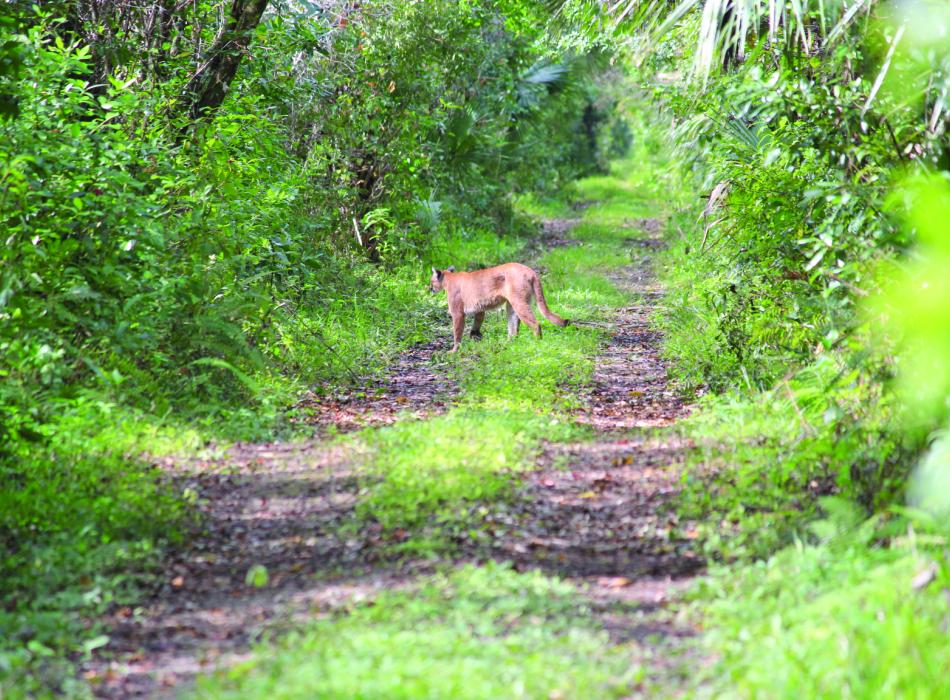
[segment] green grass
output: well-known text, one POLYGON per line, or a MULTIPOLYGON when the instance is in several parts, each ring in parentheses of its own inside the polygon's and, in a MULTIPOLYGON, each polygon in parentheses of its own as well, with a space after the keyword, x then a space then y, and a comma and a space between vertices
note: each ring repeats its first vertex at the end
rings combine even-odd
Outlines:
POLYGON ((772 698, 945 698, 950 686, 933 671, 950 661, 944 641, 950 608, 941 590, 946 584, 946 556, 933 543, 944 543, 943 532, 931 522, 913 525, 885 510, 903 489, 912 452, 895 433, 894 409, 878 382, 834 352, 824 354, 768 391, 743 390, 704 398, 697 413, 678 426, 699 446, 688 459, 677 506, 682 516, 697 520, 707 554, 719 562, 695 594, 695 610, 707 631, 704 642, 716 660, 694 692, 699 697, 772 698), (938 580, 922 591, 914 591, 910 581, 932 561, 940 563, 938 580))
POLYGON ((469 567, 423 580, 414 590, 383 593, 370 604, 336 614, 280 641, 276 646, 263 646, 253 660, 201 680, 194 698, 332 699, 336 700, 380 698, 414 700, 452 698, 456 700, 583 698, 618 698, 642 672, 621 647, 613 647, 592 622, 582 600, 571 585, 536 573, 518 574, 505 567, 490 564, 483 567, 469 567))
POLYGON ((445 416, 425 421, 400 424, 388 429, 372 431, 363 439, 372 451, 369 469, 375 481, 366 498, 358 505, 358 512, 379 522, 386 528, 415 528, 434 523, 444 526, 464 523, 464 505, 473 502, 492 502, 508 492, 512 476, 532 465, 537 444, 543 438, 563 438, 577 431, 556 417, 540 416, 535 411, 479 406, 452 411, 445 416))
POLYGON ((179 542, 192 519, 187 498, 159 476, 156 469, 141 460, 82 444, 82 438, 60 433, 55 449, 37 449, 18 457, 16 470, 0 465, 0 655, 0 697, 9 698, 70 694, 76 689, 67 655, 76 658, 107 642, 96 619, 113 605, 132 604, 140 598, 140 587, 151 572, 158 568, 165 545, 179 542))
POLYGON ((682 489, 676 505, 682 516, 701 521, 699 527, 708 554, 718 559, 762 557, 789 543, 817 515, 820 496, 835 494, 850 498, 870 514, 887 507, 901 495, 916 448, 896 431, 897 419, 893 399, 883 392, 881 384, 859 368, 850 367, 846 357, 828 352, 765 392, 740 391, 704 397, 695 413, 676 427, 696 444, 685 465, 682 489))
POLYGON ((514 199, 514 205, 516 209, 526 215, 531 217, 552 219, 561 218, 573 218, 575 213, 569 205, 566 197, 558 197, 544 196, 529 192, 518 195, 514 199))
POLYGON ((875 521, 866 522, 846 501, 826 502, 831 515, 811 528, 821 535, 816 544, 797 544, 755 564, 715 569, 697 593, 707 632, 704 643, 720 660, 704 674, 704 684, 695 692, 702 697, 867 699, 886 698, 942 698, 950 696, 950 680, 942 670, 950 664, 950 647, 945 643, 950 610, 946 592, 950 580, 942 547, 945 538, 919 535, 905 522, 888 524, 891 545, 876 544, 882 533, 875 521), (933 565, 935 579, 920 590, 914 589, 913 580, 933 565))
POLYGON ((43 425, 44 434, 35 444, 12 443, 13 452, 0 461, 0 693, 11 694, 31 685, 25 680, 40 672, 46 686, 69 682, 70 666, 62 662, 63 655, 84 653, 102 637, 96 618, 112 605, 134 603, 168 545, 180 543, 194 523, 193 494, 179 488, 151 463, 153 457, 187 453, 208 456, 218 451, 207 445, 200 421, 185 425, 170 417, 160 419, 91 390, 59 403, 54 417, 43 425))

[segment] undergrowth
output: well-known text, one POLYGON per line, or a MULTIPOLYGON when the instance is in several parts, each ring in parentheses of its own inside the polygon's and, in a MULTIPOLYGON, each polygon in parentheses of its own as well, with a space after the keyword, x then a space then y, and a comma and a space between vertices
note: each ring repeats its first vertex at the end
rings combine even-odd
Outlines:
MULTIPOLYGON (((668 104, 683 120, 682 128, 653 127, 670 135, 684 165, 676 194, 681 209, 668 221, 666 247, 656 264, 666 292, 656 316, 672 378, 684 394, 698 397, 696 412, 676 427, 697 446, 687 457, 676 507, 682 517, 694 519, 712 568, 693 593, 693 613, 706 630, 704 640, 713 662, 690 691, 698 697, 806 698, 944 697, 947 683, 932 672, 948 661, 941 640, 947 624, 945 526, 902 508, 913 468, 928 443, 928 429, 907 419, 914 403, 894 391, 899 374, 908 372, 896 332, 869 324, 871 304, 912 234, 885 193, 900 186, 891 151, 868 157, 860 178, 841 164, 842 133, 823 122, 830 112, 816 106, 840 94, 817 89, 840 79, 838 70, 803 78, 787 60, 764 71, 752 60, 690 101, 685 85, 667 92, 668 104), (769 104, 743 112, 755 84, 769 76, 769 104), (809 117, 802 117, 800 100, 816 102, 809 117), (864 185, 870 171, 882 186, 868 190, 864 185)), ((904 305, 896 316, 916 313, 938 299, 925 278, 912 289, 926 301, 904 305)), ((866 76, 852 80, 848 89, 868 90, 866 76)), ((941 386, 939 364, 931 361, 936 386, 941 386)))
POLYGON ((707 552, 717 558, 764 556, 785 545, 817 515, 820 497, 835 494, 856 502, 868 516, 892 503, 900 495, 913 447, 895 427, 897 407, 881 390, 881 385, 838 355, 828 354, 761 393, 735 392, 704 397, 696 414, 679 425, 698 445, 688 458, 679 510, 701 521, 707 552))
POLYGON ((706 671, 695 694, 700 697, 869 699, 874 698, 942 698, 950 693, 947 676, 939 671, 950 662, 950 652, 945 642, 950 608, 945 592, 950 581, 943 552, 945 537, 918 534, 917 530, 933 531, 933 525, 893 517, 869 519, 845 499, 827 499, 822 502, 825 517, 810 523, 808 541, 800 540, 767 559, 737 566, 715 567, 694 594, 707 631, 704 643, 721 660, 706 671))

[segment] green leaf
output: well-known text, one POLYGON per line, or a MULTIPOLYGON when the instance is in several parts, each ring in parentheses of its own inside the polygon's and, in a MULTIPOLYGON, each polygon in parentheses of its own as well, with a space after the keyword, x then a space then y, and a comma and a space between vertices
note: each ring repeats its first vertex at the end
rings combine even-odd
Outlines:
POLYGON ((251 567, 246 574, 245 581, 246 585, 258 588, 262 588, 268 585, 269 581, 269 576, 267 568, 259 563, 251 567))
POLYGON ((83 642, 82 647, 83 651, 88 654, 96 649, 106 646, 110 642, 110 637, 106 635, 99 635, 83 642))

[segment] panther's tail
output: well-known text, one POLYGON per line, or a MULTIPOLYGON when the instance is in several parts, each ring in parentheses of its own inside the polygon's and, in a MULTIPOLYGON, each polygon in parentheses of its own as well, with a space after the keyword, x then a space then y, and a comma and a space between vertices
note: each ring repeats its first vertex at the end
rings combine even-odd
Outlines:
POLYGON ((532 286, 538 307, 542 315, 555 325, 562 327, 569 325, 569 321, 560 317, 552 312, 548 307, 546 302, 539 277, 536 274, 532 279, 532 286))

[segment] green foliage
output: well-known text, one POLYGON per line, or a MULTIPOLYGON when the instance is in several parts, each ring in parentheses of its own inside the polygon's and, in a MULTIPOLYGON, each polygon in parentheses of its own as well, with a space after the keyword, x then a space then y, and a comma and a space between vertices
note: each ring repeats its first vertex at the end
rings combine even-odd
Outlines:
MULTIPOLYGON (((90 46, 50 16, 23 16, 16 40, 19 69, 3 74, 12 93, 32 95, 15 119, 2 121, 2 209, 7 237, 0 280, 4 388, 0 404, 13 422, 11 435, 38 430, 49 418, 45 400, 67 396, 73 386, 94 386, 117 400, 161 413, 171 408, 218 412, 220 404, 237 398, 257 404, 266 413, 287 398, 287 378, 334 381, 351 373, 351 364, 376 369, 391 351, 419 338, 424 318, 411 288, 426 263, 450 254, 467 263, 464 246, 478 248, 479 262, 495 262, 517 245, 485 232, 521 233, 526 225, 509 209, 510 192, 555 187, 587 166, 572 150, 571 125, 582 121, 593 97, 578 87, 580 76, 599 70, 595 58, 556 63, 544 58, 527 21, 510 26, 494 3, 460 5, 447 2, 384 4, 338 22, 327 17, 279 16, 258 31, 256 60, 243 66, 230 100, 212 121, 181 140, 178 116, 168 109, 190 61, 186 54, 161 54, 168 65, 156 73, 152 56, 138 56, 134 29, 114 47, 90 46), (380 308, 393 310, 391 322, 374 336, 380 308), (382 270, 359 261, 365 255, 388 266, 382 270), (134 67, 141 63, 147 79, 139 86, 134 67), (113 49, 125 59, 116 65, 106 54, 113 49)), ((183 20, 204 32, 201 6, 183 20)))
MULTIPOLYGON (((948 691, 931 670, 946 663, 942 636, 947 625, 945 531, 937 514, 945 514, 947 467, 946 422, 946 328, 944 230, 946 168, 946 45, 934 37, 947 27, 938 4, 868 3, 870 24, 850 24, 853 8, 836 28, 833 21, 811 26, 824 37, 820 53, 800 44, 808 34, 795 31, 822 14, 807 2, 769 24, 769 41, 742 41, 764 26, 740 19, 785 3, 748 3, 722 14, 723 2, 703 2, 704 18, 690 12, 643 65, 658 76, 654 92, 675 115, 672 138, 706 204, 686 206, 671 219, 660 270, 669 290, 658 316, 674 376, 686 391, 710 392, 682 428, 698 445, 686 466, 679 510, 698 520, 709 557, 733 562, 716 566, 695 594, 714 662, 693 692, 700 697, 940 697, 948 691), (929 434, 934 443, 910 484, 911 500, 930 514, 910 513, 914 522, 894 516, 929 434), (702 85, 686 78, 688 63, 710 71, 702 85)), ((657 28, 653 19, 635 13, 631 21, 657 28)), ((824 9, 837 14, 843 6, 830 2, 824 9)))
POLYGON ((889 263, 878 272, 883 282, 881 293, 866 305, 867 313, 879 335, 878 341, 886 344, 889 338, 900 339, 899 358, 900 366, 899 393, 904 402, 911 406, 911 426, 939 424, 947 419, 948 409, 946 398, 950 391, 950 366, 946 361, 950 347, 950 317, 946 312, 950 298, 950 283, 945 272, 950 256, 950 239, 942 222, 950 211, 950 185, 947 172, 939 176, 907 182, 895 195, 907 199, 903 209, 908 213, 908 223, 918 233, 914 258, 905 264, 889 263))
MULTIPOLYGON (((191 520, 187 499, 152 466, 134 457, 111 450, 77 428, 76 409, 70 409, 74 415, 63 418, 71 427, 56 433, 55 449, 32 448, 0 464, 0 602, 0 693, 37 692, 51 688, 79 690, 71 678, 72 670, 61 657, 88 652, 106 642, 97 624, 89 622, 113 606, 137 601, 148 572, 157 566, 163 546, 179 543, 191 520)), ((92 406, 83 406, 82 421, 104 417, 92 406)))
POLYGON ((286 638, 275 648, 262 649, 255 658, 200 682, 194 698, 253 698, 278 696, 284 698, 462 698, 466 699, 579 697, 590 698, 622 697, 624 689, 640 672, 617 648, 611 646, 592 622, 572 586, 538 573, 516 573, 505 567, 492 565, 466 568, 424 580, 414 590, 383 592, 369 604, 336 614, 286 638))
MULTIPOLYGON (((679 157, 700 177, 695 181, 701 195, 709 196, 705 208, 691 207, 681 215, 664 267, 672 282, 664 326, 670 336, 670 355, 682 368, 682 380, 693 387, 705 382, 717 391, 744 381, 765 389, 791 368, 802 366, 817 346, 834 347, 861 323, 854 303, 875 289, 878 262, 902 251, 910 239, 888 201, 888 193, 908 166, 940 165, 947 157, 939 134, 946 128, 938 117, 889 90, 881 90, 879 80, 890 70, 925 70, 901 52, 887 60, 886 25, 877 23, 858 33, 842 35, 820 58, 803 48, 772 41, 750 48, 746 57, 700 85, 688 80, 658 82, 655 92, 678 118, 673 133, 679 157)), ((654 53, 652 69, 680 68, 692 56, 688 41, 699 32, 726 32, 725 25, 700 29, 696 18, 686 19, 668 43, 669 53, 654 53)), ((787 16, 792 26, 802 20, 787 16)), ((823 29, 834 34, 831 21, 823 29)))
MULTIPOLYGON (((891 382, 898 364, 893 336, 876 345, 859 303, 876 294, 919 231, 905 224, 914 198, 890 195, 910 170, 946 166, 941 110, 929 110, 927 100, 939 100, 941 53, 895 52, 887 12, 862 31, 822 28, 837 37, 819 58, 795 42, 770 41, 719 55, 727 62, 701 84, 688 77, 670 80, 668 71, 694 59, 709 62, 689 48, 692 38, 703 42, 736 18, 725 17, 719 26, 701 26, 697 15, 688 15, 645 66, 648 75, 667 76, 655 83, 654 94, 677 118, 671 133, 680 160, 697 176, 693 181, 707 202, 684 207, 668 224, 669 249, 661 256, 660 271, 669 289, 658 317, 674 376, 686 392, 708 389, 717 394, 687 429, 705 442, 691 474, 686 509, 726 517, 740 534, 737 542, 713 533, 712 552, 761 555, 781 544, 815 512, 815 497, 827 492, 848 496, 872 513, 902 498, 908 473, 936 423, 932 418, 907 431, 908 413, 891 382), (934 76, 935 91, 921 103, 885 86, 888 73, 904 74, 916 70, 934 76)), ((922 371, 931 377, 942 359, 922 371)), ((781 22, 769 30, 782 38, 781 22)), ((927 365, 908 357, 911 367, 927 365)), ((801 18, 787 18, 789 28, 801 18)))
POLYGON ((885 508, 902 495, 916 447, 895 425, 895 403, 878 382, 827 354, 766 392, 752 396, 737 392, 704 399, 699 412, 681 427, 699 446, 688 459, 678 508, 685 514, 701 521, 699 528, 709 554, 725 558, 763 556, 788 543, 795 534, 802 534, 806 522, 817 516, 820 497, 831 494, 847 497, 869 513, 885 508))
POLYGON ((584 80, 607 67, 598 56, 557 55, 544 47, 537 9, 519 3, 371 2, 339 12, 280 10, 255 27, 222 104, 196 117, 193 92, 229 19, 217 3, 199 1, 170 13, 119 3, 12 3, 0 22, 0 341, 0 559, 3 569, 0 662, 0 693, 42 687, 68 692, 63 654, 79 655, 97 632, 78 621, 130 596, 169 543, 183 537, 194 504, 150 463, 153 456, 235 439, 260 439, 291 430, 288 408, 306 387, 318 394, 381 370, 406 346, 430 338, 443 311, 424 291, 428 264, 485 265, 512 258, 534 226, 511 208, 513 196, 535 190, 556 191, 578 174, 596 169, 623 138, 611 98, 584 80), (583 123, 589 137, 579 149, 571 131, 583 123))
POLYGON ((932 443, 917 469, 908 492, 910 502, 937 515, 946 515, 950 506, 946 487, 950 478, 950 442, 946 428, 950 414, 950 369, 947 359, 950 348, 950 285, 947 280, 946 267, 950 260, 950 238, 940 223, 950 214, 950 187, 945 174, 909 184, 902 192, 914 203, 907 210, 919 236, 915 259, 901 268, 891 270, 880 296, 867 304, 875 328, 886 338, 893 336, 899 337, 898 356, 899 374, 898 395, 908 407, 902 416, 902 428, 913 436, 932 431, 932 443))

